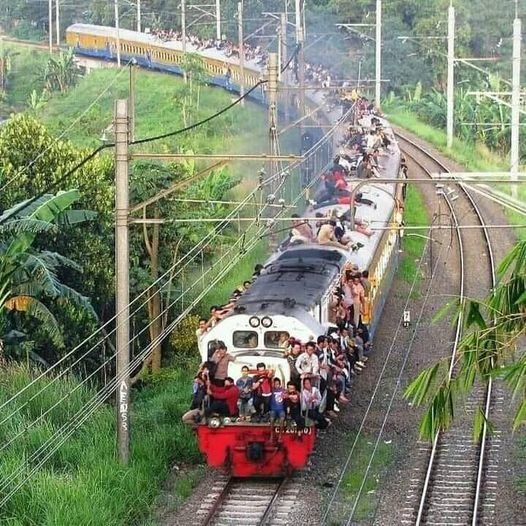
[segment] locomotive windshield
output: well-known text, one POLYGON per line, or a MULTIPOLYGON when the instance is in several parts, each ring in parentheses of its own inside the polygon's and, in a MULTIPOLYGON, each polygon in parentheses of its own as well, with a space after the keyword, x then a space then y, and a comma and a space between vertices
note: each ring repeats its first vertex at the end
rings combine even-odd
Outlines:
POLYGON ((252 349, 258 347, 258 334, 254 331, 233 331, 233 343, 234 347, 239 348, 243 348, 252 349))

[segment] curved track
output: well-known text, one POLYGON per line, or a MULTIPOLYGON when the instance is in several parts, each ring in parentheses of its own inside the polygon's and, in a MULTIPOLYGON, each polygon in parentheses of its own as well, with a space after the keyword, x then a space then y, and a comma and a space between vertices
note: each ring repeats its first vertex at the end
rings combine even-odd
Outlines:
MULTIPOLYGON (((488 474, 486 459, 488 440, 488 431, 485 423, 480 441, 474 442, 470 430, 474 413, 481 408, 487 421, 490 415, 494 393, 491 380, 487 386, 477 385, 466 401, 464 415, 459 412, 456 422, 450 430, 436 433, 431 447, 421 444, 420 451, 427 459, 426 465, 413 480, 413 508, 409 507, 403 523, 438 525, 475 525, 490 522, 494 503, 495 483, 488 474)), ((482 213, 471 195, 461 183, 453 183, 443 187, 441 191, 451 215, 459 246, 460 281, 459 288, 462 301, 467 297, 480 297, 495 286, 495 262, 490 237, 482 213), (473 218, 482 228, 467 232, 459 228, 464 224, 473 223, 473 218), (470 263, 477 260, 481 273, 474 273, 470 263)), ((436 171, 444 173, 450 172, 441 162, 410 139, 398 133, 401 149, 431 178, 430 164, 436 166, 436 171)), ((449 374, 450 378, 456 374, 457 350, 462 334, 462 317, 458 317, 450 362, 449 374)))

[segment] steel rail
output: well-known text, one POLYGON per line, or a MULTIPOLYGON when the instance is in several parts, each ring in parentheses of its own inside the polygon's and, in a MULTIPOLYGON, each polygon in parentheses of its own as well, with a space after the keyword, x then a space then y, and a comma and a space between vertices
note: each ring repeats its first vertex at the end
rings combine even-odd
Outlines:
MULTIPOLYGON (((202 526, 213 526, 217 519, 221 519, 220 514, 222 505, 229 502, 229 498, 236 488, 235 484, 240 480, 231 477, 227 482, 203 520, 202 526)), ((258 526, 264 526, 268 524, 271 518, 271 515, 274 510, 288 483, 289 478, 283 478, 278 480, 274 479, 270 479, 265 482, 276 485, 265 507, 262 511, 261 516, 256 518, 258 526)), ((250 488, 250 479, 246 484, 250 488)), ((262 482, 258 481, 258 487, 262 482)), ((243 501, 242 505, 247 503, 243 501)), ((231 504, 235 504, 235 500, 231 504)), ((260 490, 259 486, 257 489, 260 490)))
MULTIPOLYGON (((487 423, 491 409, 491 404, 493 388, 493 382, 490 377, 487 385, 484 400, 484 421, 479 444, 479 448, 472 514, 472 526, 477 526, 478 520, 484 475, 484 470, 487 440, 488 436, 488 427, 487 423)), ((474 211, 481 225, 488 251, 488 257, 490 266, 492 290, 496 283, 495 259, 488 228, 485 223, 483 215, 472 196, 461 181, 452 181, 460 188, 474 211)), ((441 432, 439 430, 434 437, 432 449, 430 455, 415 525, 419 526, 422 522, 424 515, 424 510, 430 487, 431 477, 434 467, 434 463, 438 448, 441 432)), ((451 172, 442 162, 415 142, 403 135, 397 132, 398 137, 418 150, 430 159, 445 173, 451 172)), ((447 380, 451 380, 456 359, 458 345, 462 331, 462 311, 457 324, 453 351, 447 380)), ((444 197, 458 226, 458 221, 454 213, 452 203, 444 192, 444 197)), ((406 152, 406 154, 414 160, 432 178, 431 172, 412 156, 406 152)), ((460 229, 457 230, 461 255, 463 252, 460 229)), ((462 282, 464 282, 464 264, 462 261, 461 268, 462 282)), ((464 303, 463 287, 462 283, 461 290, 461 302, 464 303)))

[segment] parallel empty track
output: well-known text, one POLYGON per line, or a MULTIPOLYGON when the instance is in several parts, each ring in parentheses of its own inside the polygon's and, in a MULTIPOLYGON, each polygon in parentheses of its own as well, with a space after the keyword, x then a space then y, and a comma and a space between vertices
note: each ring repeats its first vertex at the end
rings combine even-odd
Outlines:
MULTIPOLYGON (((502 401, 502 396, 495 394, 491 381, 488 386, 476 385, 465 403, 464 412, 457 410, 457 417, 450 430, 436 434, 432 445, 420 443, 416 455, 421 459, 421 466, 416 470, 406 501, 403 524, 458 526, 491 524, 495 504, 496 478, 493 471, 495 466, 488 461, 488 447, 498 451, 500 441, 497 435, 489 440, 486 426, 479 442, 473 440, 471 429, 475 412, 481 408, 486 418, 490 417, 493 401, 502 401)), ((453 182, 444 185, 443 193, 452 218, 458 240, 461 274, 460 297, 484 297, 495 284, 495 264, 488 230, 485 226, 484 218, 472 196, 461 184, 453 182), (481 229, 463 231, 460 227, 469 224, 481 224, 481 229)), ((450 172, 441 162, 406 137, 399 135, 400 144, 405 153, 430 176, 429 164, 434 164, 437 172, 450 172)), ((450 376, 456 375, 457 347, 461 337, 462 320, 459 320, 453 345, 450 366, 450 376)))

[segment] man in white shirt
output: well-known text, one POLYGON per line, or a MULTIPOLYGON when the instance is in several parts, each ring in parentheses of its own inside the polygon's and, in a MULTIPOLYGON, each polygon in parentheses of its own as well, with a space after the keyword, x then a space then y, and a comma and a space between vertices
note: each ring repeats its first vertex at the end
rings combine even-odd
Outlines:
POLYGON ((302 380, 305 378, 315 377, 318 376, 319 370, 319 359, 315 353, 316 345, 314 342, 308 342, 305 347, 305 352, 299 355, 296 361, 295 366, 302 380))

